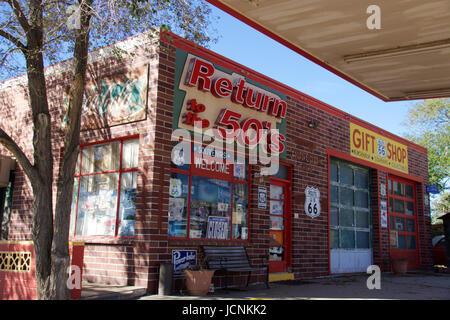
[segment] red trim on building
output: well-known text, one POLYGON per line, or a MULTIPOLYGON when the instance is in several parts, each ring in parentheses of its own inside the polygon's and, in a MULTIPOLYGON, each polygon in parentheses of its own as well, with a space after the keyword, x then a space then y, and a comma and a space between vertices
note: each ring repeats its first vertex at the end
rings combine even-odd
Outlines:
POLYGON ((365 128, 385 136, 393 140, 406 145, 420 152, 427 153, 427 149, 423 147, 389 132, 343 111, 279 82, 242 65, 205 48, 201 47, 190 41, 171 33, 161 33, 161 40, 171 44, 178 48, 198 55, 218 65, 241 74, 255 81, 279 91, 289 96, 300 100, 305 103, 330 114, 346 120, 351 121, 365 128))
POLYGON ((418 177, 413 175, 403 173, 383 166, 367 161, 357 158, 345 153, 331 149, 327 149, 327 154, 341 159, 360 164, 364 166, 379 170, 410 180, 421 183, 423 183, 423 178, 418 177))

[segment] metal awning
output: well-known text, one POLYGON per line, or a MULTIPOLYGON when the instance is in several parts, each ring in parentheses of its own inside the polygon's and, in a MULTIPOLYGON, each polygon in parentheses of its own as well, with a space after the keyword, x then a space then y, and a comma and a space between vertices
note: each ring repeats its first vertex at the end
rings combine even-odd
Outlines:
MULTIPOLYGON (((450 96, 450 0, 380 0, 376 1, 364 0, 335 1, 329 0, 207 0, 207 1, 318 64, 385 101, 390 101, 450 96), (380 7, 381 29, 368 29, 367 22, 374 12, 367 13, 367 8, 374 4, 380 7)), ((302 70, 295 70, 300 76, 302 70)))

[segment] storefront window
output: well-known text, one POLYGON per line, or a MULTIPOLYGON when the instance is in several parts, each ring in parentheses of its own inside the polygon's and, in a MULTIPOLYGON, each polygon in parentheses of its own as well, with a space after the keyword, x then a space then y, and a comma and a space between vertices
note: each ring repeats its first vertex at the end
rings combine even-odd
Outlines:
POLYGON ((238 184, 234 184, 233 197, 233 239, 240 239, 244 240, 248 239, 248 186, 245 184, 238 184))
POLYGON ((134 235, 134 226, 136 207, 136 200, 137 178, 137 172, 126 172, 122 174, 121 180, 119 208, 119 227, 118 236, 130 236, 134 235))
POLYGON ((192 177, 191 196, 190 234, 190 238, 229 239, 230 233, 230 227, 231 183, 226 181, 194 176, 192 177))
POLYGON ((413 188, 411 185, 407 184, 405 184, 405 193, 408 198, 412 198, 414 197, 413 188))
POLYGON ((235 179, 240 180, 246 181, 248 176, 248 166, 247 166, 244 164, 239 164, 237 162, 234 166, 233 174, 235 179))
POLYGON ((78 205, 78 213, 76 231, 76 235, 95 235, 112 236, 114 235, 117 206, 118 173, 112 173, 110 174, 103 174, 84 176, 81 177, 78 205))
MULTIPOLYGON (((81 147, 81 171, 77 167, 75 178, 72 204, 71 233, 81 236, 133 236, 136 207, 137 174, 138 156, 138 139, 127 139, 81 147)), ((77 163, 80 164, 80 157, 77 163)))
MULTIPOLYGON (((234 163, 217 162, 217 160, 233 160, 233 155, 213 148, 194 145, 192 148, 183 148, 187 150, 194 150, 194 163, 190 164, 180 161, 172 165, 170 184, 168 237, 196 239, 247 240, 249 229, 248 223, 249 219, 248 202, 249 197, 248 180, 249 168, 248 164, 238 163, 235 158, 234 163)), ((180 158, 189 159, 191 155, 179 154, 181 148, 174 149, 180 158)))
POLYGON ((169 226, 168 235, 171 237, 185 237, 187 234, 187 218, 188 214, 189 192, 189 177, 188 175, 176 173, 172 172, 170 177, 169 198, 169 217, 168 215, 169 226))

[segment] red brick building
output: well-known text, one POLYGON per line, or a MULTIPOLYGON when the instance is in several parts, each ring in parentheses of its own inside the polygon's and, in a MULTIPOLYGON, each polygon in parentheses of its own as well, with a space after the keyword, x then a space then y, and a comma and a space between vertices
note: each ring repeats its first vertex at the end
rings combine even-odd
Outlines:
MULTIPOLYGON (((431 267, 430 212, 425 186, 428 182, 426 149, 236 63, 172 34, 169 41, 136 50, 136 55, 119 59, 107 53, 108 48, 91 54, 82 127, 80 160, 76 173, 72 211, 71 240, 85 242, 83 279, 90 282, 143 286, 151 293, 157 292, 160 263, 171 262, 175 254, 187 255, 192 249, 199 259, 204 245, 246 247, 253 266, 269 265, 271 279, 296 279, 328 275, 332 273, 365 272, 368 265, 379 265, 382 271, 390 271, 392 257, 407 257, 410 270, 431 267), (244 134, 250 129, 278 129, 270 134, 270 151, 280 151, 280 171, 271 175, 261 174, 266 163, 251 161, 250 151, 244 149, 254 141, 244 134), (214 128, 230 128, 235 141, 228 150, 194 138, 193 120, 200 120, 204 130, 214 128), (193 142, 185 144, 170 140, 175 129, 182 133, 189 132, 193 142), (182 155, 176 146, 187 146, 182 155), (172 150, 178 159, 171 160, 172 150)), ((0 126, 13 137, 31 159, 32 141, 24 75, 1 83, 0 126)), ((3 218, 8 220, 8 240, 31 240, 32 189, 19 165, 10 174, 10 189, 2 188, 3 198, 13 197, 8 205, 1 204, 3 218)), ((61 127, 64 123, 65 92, 70 81, 66 61, 48 68, 48 83, 54 141, 55 173, 62 153, 61 127)), ((262 271, 251 276, 251 283, 263 283, 265 275, 262 271)), ((140 40, 136 37, 119 43, 129 49, 140 40)), ((223 286, 223 275, 216 273, 214 283, 217 288, 223 286)), ((231 285, 238 285, 247 278, 237 273, 231 285)), ((0 154, 9 158, 8 152, 0 145, 0 154)), ((175 262, 175 267, 183 268, 182 259, 175 262)))

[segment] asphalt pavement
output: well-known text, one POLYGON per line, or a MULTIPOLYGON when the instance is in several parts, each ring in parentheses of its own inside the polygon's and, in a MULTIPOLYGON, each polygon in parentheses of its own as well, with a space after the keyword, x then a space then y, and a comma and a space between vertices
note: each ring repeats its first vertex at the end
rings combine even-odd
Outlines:
MULTIPOLYGON (((370 274, 350 274, 311 279, 276 282, 271 283, 269 290, 263 285, 251 286, 247 289, 231 289, 227 291, 220 290, 202 297, 182 294, 170 295, 147 295, 136 299, 143 300, 196 300, 200 299, 209 300, 256 300, 260 299, 277 300, 332 300, 336 299, 367 300, 450 300, 450 274, 430 272, 420 272, 414 273, 408 272, 407 274, 401 275, 390 273, 382 273, 378 283, 380 288, 369 289, 367 284, 370 274)), ((369 286, 374 287, 376 282, 369 280, 369 286)))

